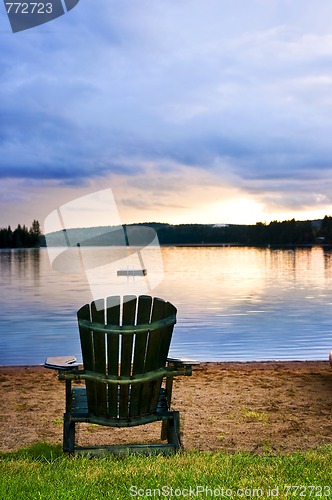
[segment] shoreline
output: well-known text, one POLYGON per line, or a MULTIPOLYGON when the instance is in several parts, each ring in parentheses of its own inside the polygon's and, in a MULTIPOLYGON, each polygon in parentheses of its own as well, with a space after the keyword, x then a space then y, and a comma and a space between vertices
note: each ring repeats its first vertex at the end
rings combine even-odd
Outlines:
MULTIPOLYGON (((259 361, 251 360, 247 360, 241 361, 237 360, 233 361, 200 361, 192 359, 190 360, 198 364, 192 368, 194 369, 199 366, 204 367, 237 368, 251 366, 259 368, 270 367, 275 364, 276 365, 283 366, 287 368, 295 367, 301 364, 313 364, 328 363, 332 364, 332 350, 331 352, 331 361, 328 355, 326 359, 300 360, 257 360, 259 361)), ((0 365, 0 371, 3 369, 24 369, 45 368, 43 364, 23 364, 21 365, 0 365)))
MULTIPOLYGON (((227 366, 232 365, 245 365, 256 364, 269 365, 272 363, 282 364, 313 363, 325 363, 329 361, 328 355, 326 359, 290 359, 286 360, 280 359, 275 359, 257 360, 259 361, 251 360, 246 360, 242 361, 238 360, 230 361, 202 361, 191 359, 189 360, 202 365, 218 365, 216 366, 223 365, 227 366)), ((35 364, 11 365, 0 365, 0 369, 5 368, 35 368, 44 367, 43 363, 39 364, 35 364)))
MULTIPOLYGON (((315 248, 332 249, 332 243, 283 243, 278 244, 272 243, 254 244, 235 242, 218 242, 182 243, 159 243, 159 247, 231 247, 238 247, 257 248, 278 249, 315 248)), ((51 248, 59 248, 59 246, 48 246, 35 247, 0 247, 0 250, 4 250, 8 251, 15 250, 37 250, 51 248)), ((112 247, 117 248, 122 248, 122 245, 81 245, 85 248, 108 248, 112 247)))

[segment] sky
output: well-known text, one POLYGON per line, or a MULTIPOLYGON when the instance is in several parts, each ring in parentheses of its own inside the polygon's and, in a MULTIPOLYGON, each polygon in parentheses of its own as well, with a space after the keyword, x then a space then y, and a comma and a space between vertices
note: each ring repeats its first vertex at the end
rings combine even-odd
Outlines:
MULTIPOLYGON (((81 0, 70 12, 46 24, 12 34, 4 5, 0 4, 0 227, 28 225, 36 218, 43 225, 50 213, 78 198, 106 189, 112 191, 122 223, 158 221, 171 223, 252 224, 274 220, 321 218, 332 213, 332 5, 328 0, 126 0, 81 0)), ((95 225, 102 225, 105 221, 101 212, 95 225)))

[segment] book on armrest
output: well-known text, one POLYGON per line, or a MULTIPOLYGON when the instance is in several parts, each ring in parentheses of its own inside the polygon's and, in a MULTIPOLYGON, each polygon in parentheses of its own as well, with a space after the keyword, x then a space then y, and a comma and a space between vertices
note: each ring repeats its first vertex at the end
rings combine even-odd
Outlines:
POLYGON ((58 357, 48 357, 45 362, 44 365, 45 369, 46 368, 61 370, 69 370, 76 369, 79 365, 75 356, 60 356, 58 357))

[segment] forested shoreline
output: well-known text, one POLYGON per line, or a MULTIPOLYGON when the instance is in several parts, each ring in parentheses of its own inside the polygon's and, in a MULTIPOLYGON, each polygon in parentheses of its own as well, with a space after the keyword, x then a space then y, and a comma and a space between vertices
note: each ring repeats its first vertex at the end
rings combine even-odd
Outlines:
MULTIPOLYGON (((294 219, 285 221, 273 221, 268 224, 259 222, 254 225, 246 225, 228 224, 222 225, 200 224, 184 224, 174 225, 163 223, 146 223, 125 225, 138 231, 141 226, 151 227, 157 232, 160 245, 220 245, 224 244, 250 246, 297 246, 317 244, 332 245, 332 216, 325 216, 322 220, 308 221, 298 221, 294 219)), ((42 233, 38 220, 34 220, 30 228, 19 225, 13 231, 10 226, 0 229, 0 248, 37 248, 46 245, 45 237, 42 233)), ((104 228, 87 228, 67 229, 66 236, 70 242, 77 241, 82 246, 105 246, 112 245, 112 227, 104 228)), ((52 233, 52 245, 59 246, 63 245, 63 232, 52 233)))
POLYGON ((44 238, 41 231, 39 222, 35 219, 29 229, 25 225, 21 226, 19 223, 16 229, 12 230, 10 226, 0 229, 0 248, 37 248, 44 244, 44 238))
POLYGON ((189 225, 185 224, 179 225, 161 225, 155 224, 155 229, 157 232, 160 244, 174 245, 225 244, 249 246, 297 246, 319 244, 332 244, 332 216, 325 216, 324 219, 312 221, 296 221, 295 219, 284 221, 273 221, 268 224, 258 222, 254 225, 201 225, 195 224, 189 225))

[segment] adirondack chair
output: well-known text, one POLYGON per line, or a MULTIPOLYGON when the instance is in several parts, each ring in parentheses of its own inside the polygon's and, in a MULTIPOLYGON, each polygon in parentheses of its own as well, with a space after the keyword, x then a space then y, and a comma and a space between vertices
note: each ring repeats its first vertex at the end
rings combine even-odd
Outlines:
POLYGON ((191 375, 194 362, 167 358, 177 311, 172 304, 161 299, 148 296, 125 296, 122 305, 120 297, 113 296, 83 306, 77 313, 83 361, 83 370, 79 368, 74 358, 48 358, 45 363, 45 367, 58 369, 60 379, 66 381, 66 409, 64 415, 63 450, 72 454, 76 452, 82 453, 103 454, 107 452, 118 454, 134 452, 169 454, 181 449, 179 411, 170 411, 173 377, 180 375, 191 375), (75 423, 84 422, 113 427, 128 427, 162 421, 161 441, 167 439, 167 443, 93 447, 80 447, 75 444, 75 423), (76 386, 72 382, 85 380, 85 387, 76 386))

